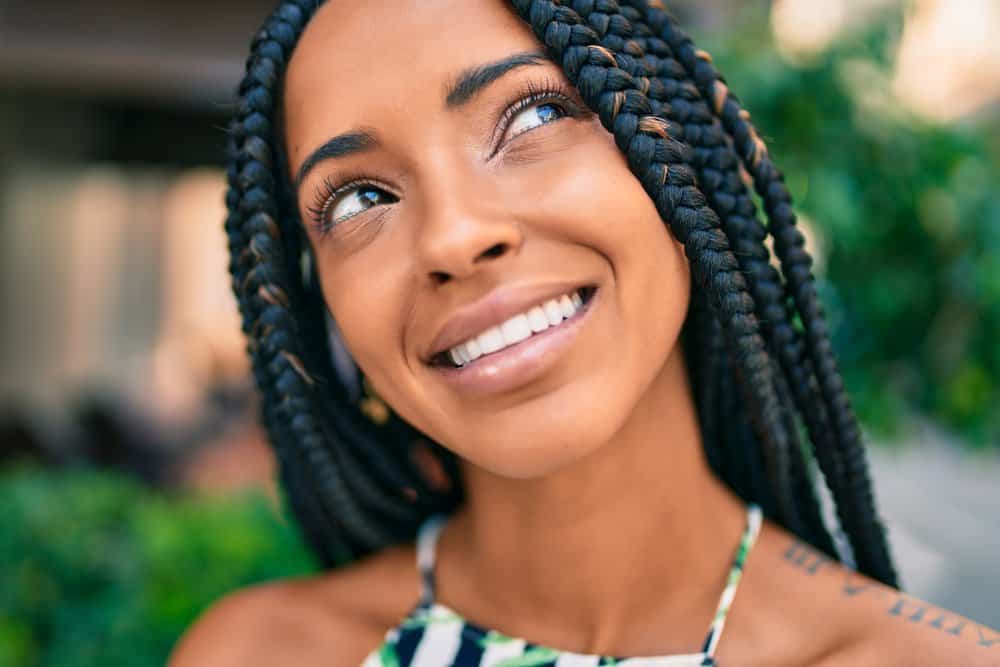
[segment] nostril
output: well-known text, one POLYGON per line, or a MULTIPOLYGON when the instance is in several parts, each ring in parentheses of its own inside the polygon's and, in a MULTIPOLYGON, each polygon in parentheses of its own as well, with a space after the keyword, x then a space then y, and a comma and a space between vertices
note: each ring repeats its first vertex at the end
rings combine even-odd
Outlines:
POLYGON ((498 243, 483 252, 484 257, 494 258, 500 256, 506 252, 507 246, 505 243, 498 243))
POLYGON ((433 271, 430 275, 431 279, 436 285, 440 285, 446 283, 450 278, 449 274, 444 272, 437 271, 433 271))

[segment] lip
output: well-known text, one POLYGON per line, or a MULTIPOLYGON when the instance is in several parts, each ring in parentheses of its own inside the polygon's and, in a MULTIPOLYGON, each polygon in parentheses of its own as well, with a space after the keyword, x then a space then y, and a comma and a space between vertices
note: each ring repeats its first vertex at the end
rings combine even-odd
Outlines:
POLYGON ((497 352, 485 355, 463 367, 431 366, 434 371, 441 374, 445 381, 466 397, 479 397, 509 391, 540 377, 559 361, 590 319, 592 313, 602 298, 603 289, 598 288, 584 305, 570 318, 557 325, 497 352))
POLYGON ((511 318, 551 299, 556 298, 585 286, 596 285, 596 281, 586 281, 580 282, 568 282, 525 285, 501 286, 488 293, 480 299, 458 309, 444 324, 434 337, 423 358, 428 365, 435 356, 452 348, 511 318))

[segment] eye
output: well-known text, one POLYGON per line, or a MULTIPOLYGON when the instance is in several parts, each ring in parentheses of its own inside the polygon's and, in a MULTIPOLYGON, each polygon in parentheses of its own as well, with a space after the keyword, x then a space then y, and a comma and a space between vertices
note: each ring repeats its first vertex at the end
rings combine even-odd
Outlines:
POLYGON ((322 189, 318 192, 315 204, 309 208, 309 212, 320 233, 326 233, 335 226, 374 207, 397 202, 399 198, 374 183, 366 177, 360 177, 337 187, 328 180, 324 181, 322 189))
POLYGON ((342 194, 328 207, 329 211, 328 218, 332 224, 354 216, 370 208, 387 202, 392 196, 376 187, 367 184, 347 190, 347 194, 342 194))
POLYGON ((542 125, 547 124, 571 114, 559 104, 552 101, 544 101, 540 103, 528 101, 523 109, 516 112, 507 128, 508 140, 542 125))
POLYGON ((498 123, 492 144, 494 147, 489 156, 490 160, 504 145, 515 137, 535 129, 540 126, 552 123, 565 117, 584 119, 591 115, 578 94, 563 81, 550 77, 538 82, 531 80, 526 81, 512 98, 514 102, 504 111, 498 123))

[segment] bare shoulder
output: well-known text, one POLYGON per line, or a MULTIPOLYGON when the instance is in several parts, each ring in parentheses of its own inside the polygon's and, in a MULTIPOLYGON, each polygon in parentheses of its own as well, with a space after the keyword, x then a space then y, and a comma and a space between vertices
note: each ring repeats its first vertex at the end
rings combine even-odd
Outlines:
POLYGON ((381 643, 387 630, 403 619, 416 602, 419 592, 419 578, 415 572, 413 550, 412 546, 390 549, 338 570, 314 576, 273 582, 236 591, 215 602, 187 631, 177 644, 169 662, 170 667, 269 665, 321 665, 325 667, 354 666, 362 663, 366 656, 381 643))
POLYGON ((771 574, 760 578, 781 603, 768 605, 787 618, 794 618, 796 638, 788 644, 800 647, 798 656, 809 655, 808 663, 829 667, 844 665, 893 665, 922 666, 961 665, 965 667, 1000 667, 1000 633, 950 611, 938 607, 852 571, 777 528, 770 527, 768 537, 759 555, 771 574))

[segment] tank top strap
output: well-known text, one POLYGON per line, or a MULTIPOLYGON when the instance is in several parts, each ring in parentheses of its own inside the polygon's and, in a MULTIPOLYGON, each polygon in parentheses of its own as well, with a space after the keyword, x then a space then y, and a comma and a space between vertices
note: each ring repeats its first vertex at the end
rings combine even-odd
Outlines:
POLYGON ((416 548, 417 566, 421 581, 420 604, 424 606, 429 606, 434 603, 435 594, 434 569, 436 557, 436 547, 438 538, 449 517, 444 514, 436 514, 425 519, 418 529, 416 541, 416 548))
POLYGON ((762 523, 762 510, 757 504, 749 504, 747 508, 747 522, 744 530, 731 568, 728 576, 726 585, 721 595, 711 626, 704 642, 702 651, 705 655, 707 665, 714 665, 714 654, 724 628, 726 619, 741 579, 746 559, 755 543, 760 531, 762 523))

